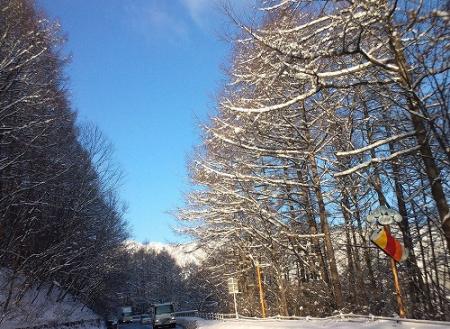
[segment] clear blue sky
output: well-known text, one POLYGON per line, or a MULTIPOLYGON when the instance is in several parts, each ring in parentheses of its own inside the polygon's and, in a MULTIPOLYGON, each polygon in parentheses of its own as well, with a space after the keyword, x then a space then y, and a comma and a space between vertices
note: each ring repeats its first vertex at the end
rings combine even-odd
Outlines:
POLYGON ((119 194, 128 205, 127 219, 134 239, 165 242, 180 241, 170 228, 175 222, 167 212, 182 204, 182 193, 188 189, 186 160, 193 147, 199 140, 198 122, 206 118, 207 114, 214 105, 214 95, 219 91, 224 77, 220 67, 226 62, 230 52, 228 44, 220 40, 220 31, 224 31, 226 19, 218 11, 210 0, 37 0, 39 7, 43 8, 50 17, 59 21, 68 38, 65 50, 73 55, 67 71, 73 107, 79 114, 79 119, 95 122, 115 146, 115 158, 125 173, 125 178, 119 194))

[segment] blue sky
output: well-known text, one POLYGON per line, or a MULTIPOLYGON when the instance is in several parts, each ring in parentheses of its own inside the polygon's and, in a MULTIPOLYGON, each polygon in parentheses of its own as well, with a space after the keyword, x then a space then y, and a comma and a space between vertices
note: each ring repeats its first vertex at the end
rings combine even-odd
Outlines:
POLYGON ((176 223, 167 212, 181 205, 183 192, 188 190, 186 160, 194 145, 199 143, 198 125, 214 106, 214 96, 220 89, 224 76, 220 67, 227 62, 230 52, 229 45, 220 40, 220 35, 226 28, 226 20, 211 0, 37 0, 38 4, 50 17, 59 21, 68 38, 64 50, 73 55, 67 70, 73 107, 78 112, 80 121, 91 121, 97 124, 114 145, 116 160, 126 175, 119 193, 128 206, 127 218, 134 240, 172 242, 181 240, 170 228, 176 223))

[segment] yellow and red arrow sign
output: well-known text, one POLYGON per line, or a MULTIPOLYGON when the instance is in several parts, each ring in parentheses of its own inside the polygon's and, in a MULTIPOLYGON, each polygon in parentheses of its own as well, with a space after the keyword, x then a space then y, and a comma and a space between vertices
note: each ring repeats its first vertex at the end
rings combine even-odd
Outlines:
POLYGON ((389 256, 393 258, 395 261, 400 262, 406 260, 408 256, 408 250, 397 240, 383 227, 381 230, 374 231, 370 237, 371 241, 377 245, 381 249, 389 256))

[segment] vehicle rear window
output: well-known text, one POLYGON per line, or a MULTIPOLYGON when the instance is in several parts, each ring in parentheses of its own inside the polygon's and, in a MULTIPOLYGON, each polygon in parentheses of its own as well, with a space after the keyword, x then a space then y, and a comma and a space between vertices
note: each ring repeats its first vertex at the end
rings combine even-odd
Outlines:
POLYGON ((155 314, 158 315, 169 313, 173 313, 174 312, 173 307, 173 305, 160 305, 162 306, 155 307, 155 314))

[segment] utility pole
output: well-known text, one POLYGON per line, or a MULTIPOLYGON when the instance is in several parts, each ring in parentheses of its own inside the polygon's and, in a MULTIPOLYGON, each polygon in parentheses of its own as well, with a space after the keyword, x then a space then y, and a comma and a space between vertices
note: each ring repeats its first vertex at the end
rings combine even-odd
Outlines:
POLYGON ((265 318, 266 317, 266 313, 264 297, 264 293, 262 283, 262 278, 260 266, 257 262, 257 264, 255 264, 256 268, 257 276, 259 291, 260 300, 261 308, 262 318, 265 318))

